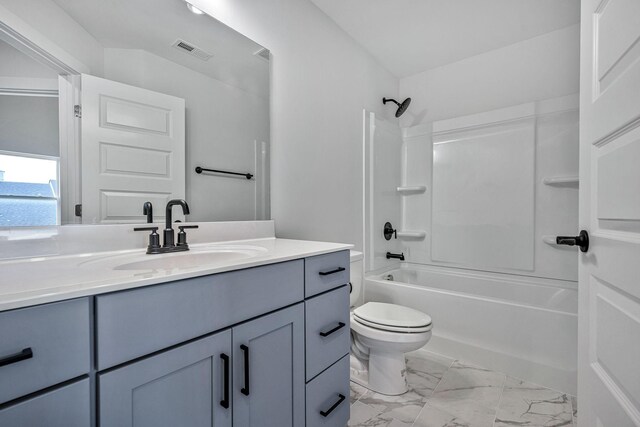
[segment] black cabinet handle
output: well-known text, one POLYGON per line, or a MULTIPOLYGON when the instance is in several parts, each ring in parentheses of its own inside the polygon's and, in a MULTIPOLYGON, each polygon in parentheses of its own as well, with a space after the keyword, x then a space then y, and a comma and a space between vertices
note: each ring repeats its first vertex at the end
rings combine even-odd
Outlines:
POLYGON ((339 322, 337 326, 330 330, 326 332, 321 332, 318 334, 322 337, 326 337, 336 332, 345 326, 346 326, 346 324, 342 322, 339 322))
POLYGON ((24 349, 18 353, 0 359, 0 367, 1 367, 29 359, 33 357, 33 353, 31 347, 24 349))
POLYGON ((223 353, 219 356, 223 362, 223 398, 220 402, 220 404, 223 408, 228 409, 229 407, 230 379, 230 365, 229 360, 230 362, 229 356, 223 353))
POLYGON ((241 393, 249 397, 250 391, 250 381, 249 358, 249 347, 243 344, 240 347, 244 354, 244 387, 241 388, 241 393))
POLYGON ((321 409, 320 414, 324 417, 326 417, 332 413, 346 398, 343 394, 338 394, 339 398, 327 411, 322 411, 321 409))
POLYGON ((341 272, 347 270, 343 267, 338 267, 338 268, 328 271, 321 271, 320 270, 319 275, 324 276, 333 274, 341 272))

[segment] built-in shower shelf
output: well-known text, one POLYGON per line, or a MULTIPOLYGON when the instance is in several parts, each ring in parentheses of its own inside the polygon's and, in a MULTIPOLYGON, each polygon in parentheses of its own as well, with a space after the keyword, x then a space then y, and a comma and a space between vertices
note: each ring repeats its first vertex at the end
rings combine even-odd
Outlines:
POLYGON ((397 187, 397 191, 402 194, 420 194, 425 192, 426 190, 426 186, 399 186, 401 187, 397 187))
POLYGON ((553 177, 543 178, 543 184, 551 186, 569 186, 574 187, 572 186, 579 187, 579 176, 563 176, 561 177, 553 177))
POLYGON ((423 239, 427 236, 425 231, 414 230, 410 231, 409 230, 405 230, 403 231, 397 231, 397 238, 402 239, 423 239))

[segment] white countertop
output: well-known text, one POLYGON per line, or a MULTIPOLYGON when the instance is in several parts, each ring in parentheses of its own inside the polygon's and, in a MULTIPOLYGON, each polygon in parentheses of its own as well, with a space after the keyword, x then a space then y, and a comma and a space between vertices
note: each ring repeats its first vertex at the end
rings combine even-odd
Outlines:
POLYGON ((194 244, 190 245, 191 251, 171 254, 153 255, 145 255, 145 249, 124 250, 8 260, 0 261, 0 312, 13 309, 85 296, 107 293, 178 280, 275 263, 342 250, 349 250, 353 245, 271 238, 194 244), (186 267, 172 268, 170 258, 192 254, 196 255, 211 249, 234 250, 249 247, 253 255, 238 259, 220 259, 186 267), (150 259, 159 259, 163 257, 169 261, 166 268, 158 269, 119 269, 119 265, 150 259))

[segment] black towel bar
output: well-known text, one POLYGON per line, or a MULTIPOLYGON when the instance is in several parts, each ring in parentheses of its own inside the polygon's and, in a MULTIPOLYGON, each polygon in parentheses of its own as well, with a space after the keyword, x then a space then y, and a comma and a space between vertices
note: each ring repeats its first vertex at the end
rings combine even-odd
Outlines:
POLYGON ((252 179, 254 175, 250 173, 244 173, 227 171, 219 170, 204 168, 198 166, 198 167, 195 168, 195 172, 199 174, 200 174, 204 171, 209 172, 232 175, 243 176, 248 180, 252 179))

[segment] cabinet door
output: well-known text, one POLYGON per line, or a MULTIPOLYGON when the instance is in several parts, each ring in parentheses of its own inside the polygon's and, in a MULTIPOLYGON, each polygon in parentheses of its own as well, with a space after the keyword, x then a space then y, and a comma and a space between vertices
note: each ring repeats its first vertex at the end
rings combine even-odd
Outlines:
POLYGON ((167 351, 106 373, 99 375, 99 418, 101 427, 174 427, 178 426, 201 427, 231 427, 231 368, 230 364, 231 348, 231 330, 222 332, 167 351))
POLYGON ((299 427, 305 424, 304 333, 304 310, 303 303, 275 312, 233 328, 234 388, 234 427, 299 427))

